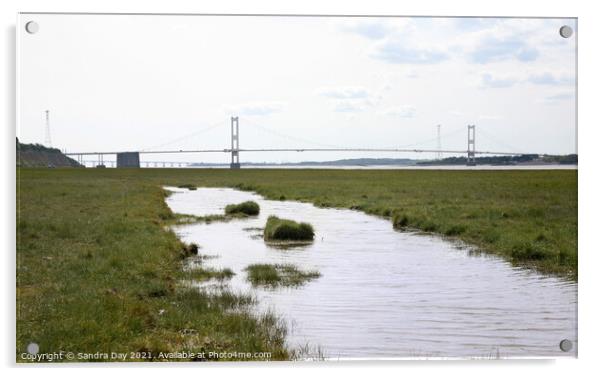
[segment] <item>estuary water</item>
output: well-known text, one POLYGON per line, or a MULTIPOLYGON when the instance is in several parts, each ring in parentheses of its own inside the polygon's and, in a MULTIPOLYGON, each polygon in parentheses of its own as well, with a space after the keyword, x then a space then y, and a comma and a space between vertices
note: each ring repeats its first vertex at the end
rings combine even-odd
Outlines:
POLYGON ((306 203, 267 200, 254 193, 218 188, 200 188, 196 191, 167 187, 173 194, 165 200, 175 213, 198 215, 221 214, 227 204, 253 200, 261 206, 261 213, 257 218, 238 219, 227 222, 199 223, 175 226, 175 231, 182 241, 199 243, 201 255, 215 256, 202 261, 205 266, 218 268, 229 267, 237 274, 225 286, 235 291, 251 292, 259 302, 254 308, 259 312, 270 311, 282 317, 288 327, 287 341, 291 348, 306 347, 320 350, 329 359, 433 357, 491 358, 502 357, 555 357, 576 355, 577 331, 577 283, 512 266, 498 257, 476 254, 466 247, 438 237, 394 230, 390 221, 352 210, 318 208, 306 203), (322 276, 296 288, 254 288, 246 280, 245 268, 252 263, 291 263, 302 269, 319 271, 322 276), (309 245, 284 249, 266 245, 260 234, 269 215, 309 222, 316 231, 315 241, 309 245), (567 352, 560 351, 559 344, 564 338, 573 342, 573 348, 567 352))

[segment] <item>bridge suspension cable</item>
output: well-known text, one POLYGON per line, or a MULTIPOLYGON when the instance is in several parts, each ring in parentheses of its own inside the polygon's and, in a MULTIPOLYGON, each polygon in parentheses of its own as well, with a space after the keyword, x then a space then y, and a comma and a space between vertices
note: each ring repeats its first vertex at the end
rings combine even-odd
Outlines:
POLYGON ((249 123, 258 129, 266 133, 274 135, 283 138, 308 144, 311 144, 323 147, 332 148, 339 148, 342 146, 338 145, 328 144, 317 142, 307 139, 295 136, 288 135, 268 128, 257 123, 253 121, 249 121, 248 119, 244 119, 245 123, 249 123))
POLYGON ((155 146, 142 149, 139 151, 149 151, 159 149, 166 146, 172 145, 179 142, 195 137, 203 133, 205 133, 225 124, 224 120, 220 120, 220 121, 210 125, 206 127, 196 131, 174 139, 170 141, 155 146))
MULTIPOLYGON (((399 146, 401 148, 405 148, 417 146, 426 144, 440 140, 438 136, 436 136, 425 140, 409 144, 407 144, 399 146)), ((445 133, 439 137, 442 139, 444 139, 452 135, 453 135, 466 132, 466 128, 467 127, 463 126, 461 127, 446 133, 445 133)))
POLYGON ((509 150, 516 152, 518 153, 516 154, 529 154, 527 153, 520 153, 520 151, 506 143, 499 140, 499 139, 488 132, 481 127, 479 129, 479 134, 481 137, 484 135, 486 139, 487 139, 493 142, 494 146, 496 145, 494 144, 498 144, 509 150))
MULTIPOLYGON (((281 132, 275 131, 259 124, 253 121, 245 119, 245 123, 249 123, 258 129, 267 133, 283 138, 301 142, 308 144, 311 144, 330 149, 349 149, 349 147, 339 145, 329 144, 322 143, 303 138, 297 136, 293 136, 285 134, 281 132)), ((408 148, 433 142, 438 140, 438 137, 433 137, 421 141, 408 144, 394 146, 381 148, 382 149, 391 149, 408 148)), ((446 138, 453 135, 465 132, 466 128, 462 126, 444 134, 439 137, 446 138)))

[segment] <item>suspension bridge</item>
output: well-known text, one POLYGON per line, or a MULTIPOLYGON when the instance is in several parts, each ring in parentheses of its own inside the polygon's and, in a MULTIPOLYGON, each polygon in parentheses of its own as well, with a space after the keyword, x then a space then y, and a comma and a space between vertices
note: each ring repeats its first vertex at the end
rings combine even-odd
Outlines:
POLYGON ((481 150, 476 150, 476 125, 467 125, 467 148, 463 150, 441 149, 440 128, 438 125, 437 148, 424 148, 392 147, 388 148, 378 147, 373 148, 367 147, 299 147, 273 148, 240 148, 239 117, 230 117, 230 147, 219 149, 185 149, 155 150, 113 151, 109 150, 78 152, 68 152, 64 154, 73 157, 82 165, 95 164, 99 167, 106 167, 106 163, 113 167, 187 167, 193 162, 155 161, 140 161, 140 155, 175 154, 218 153, 230 154, 230 168, 235 169, 240 168, 240 154, 250 152, 347 152, 370 153, 436 153, 439 157, 443 154, 466 155, 467 165, 472 166, 476 165, 476 155, 515 156, 525 154, 539 154, 537 153, 524 153, 503 151, 481 150), (133 162, 120 162, 120 157, 133 157, 133 162), (115 155, 117 160, 105 162, 105 156, 115 155))

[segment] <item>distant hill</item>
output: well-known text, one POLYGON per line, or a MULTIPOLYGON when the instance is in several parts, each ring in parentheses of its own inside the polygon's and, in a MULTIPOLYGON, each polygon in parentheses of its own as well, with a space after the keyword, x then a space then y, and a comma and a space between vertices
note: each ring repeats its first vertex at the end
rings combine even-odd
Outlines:
MULTIPOLYGON (((543 165, 550 164, 573 165, 577 165, 578 161, 578 157, 576 154, 562 155, 550 155, 540 156, 536 154, 522 154, 524 155, 508 156, 494 156, 476 157, 476 165, 543 165)), ((450 157, 438 160, 419 161, 416 165, 425 166, 452 165, 466 165, 467 161, 467 157, 450 157)))
POLYGON ((59 149, 53 148, 49 148, 39 144, 21 144, 17 138, 16 151, 17 152, 16 161, 18 167, 84 167, 76 161, 63 154, 59 149))
POLYGON ((356 158, 354 159, 344 159, 331 161, 321 162, 317 162, 309 161, 297 163, 297 165, 306 166, 322 165, 345 166, 374 166, 397 165, 412 165, 417 164, 415 160, 404 158, 356 158))

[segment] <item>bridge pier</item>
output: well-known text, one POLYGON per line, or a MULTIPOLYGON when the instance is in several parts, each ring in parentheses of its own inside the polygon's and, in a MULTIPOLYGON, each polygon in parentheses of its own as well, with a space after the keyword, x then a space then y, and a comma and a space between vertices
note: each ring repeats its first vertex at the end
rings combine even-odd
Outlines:
POLYGON ((104 161, 103 158, 104 157, 103 154, 99 154, 98 157, 98 165, 97 163, 96 167, 105 167, 104 161))

